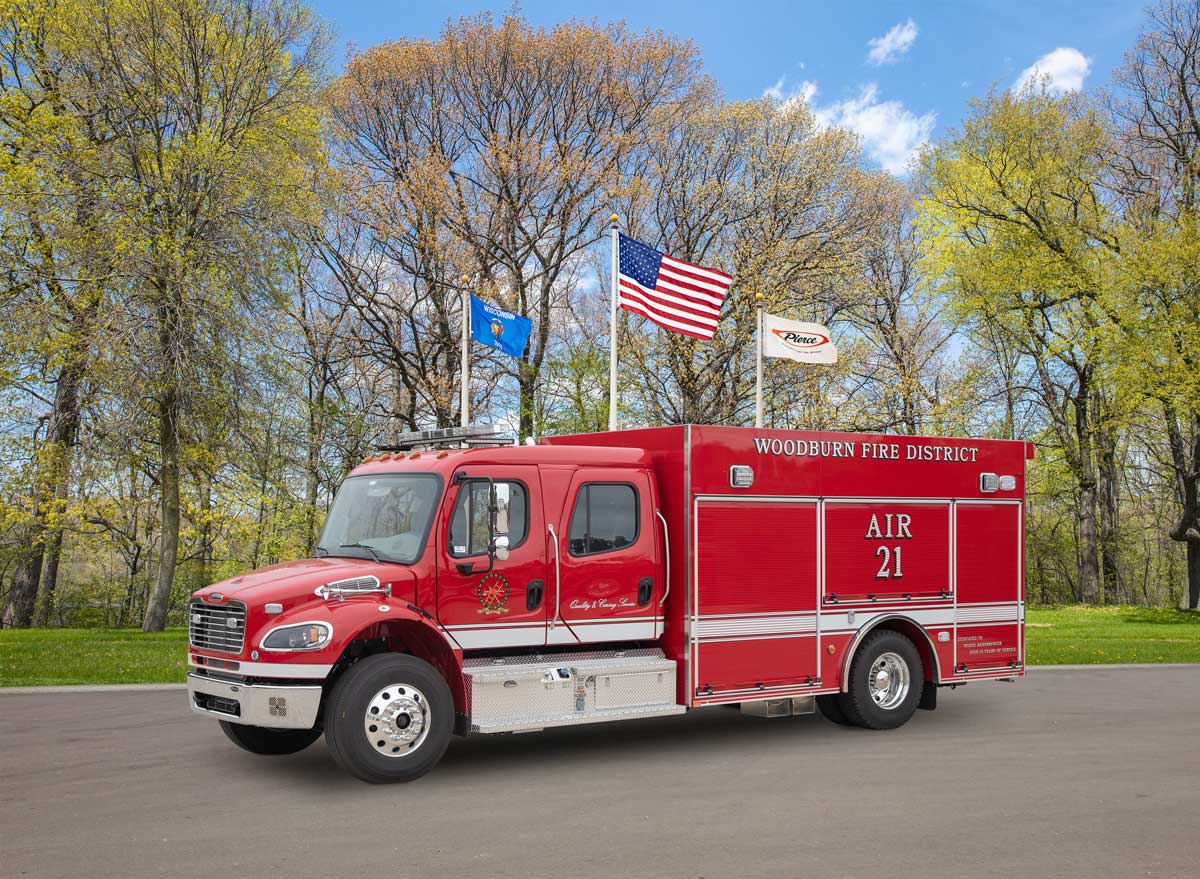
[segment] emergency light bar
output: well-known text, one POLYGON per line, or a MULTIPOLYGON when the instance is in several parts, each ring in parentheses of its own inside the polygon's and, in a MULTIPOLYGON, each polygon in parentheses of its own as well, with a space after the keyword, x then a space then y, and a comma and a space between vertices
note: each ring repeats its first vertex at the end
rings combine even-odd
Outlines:
POLYGON ((428 449, 435 448, 486 446, 504 446, 513 444, 513 437, 501 434, 495 425, 472 425, 465 427, 447 428, 408 432, 398 435, 394 443, 376 447, 380 451, 407 451, 420 447, 428 449))

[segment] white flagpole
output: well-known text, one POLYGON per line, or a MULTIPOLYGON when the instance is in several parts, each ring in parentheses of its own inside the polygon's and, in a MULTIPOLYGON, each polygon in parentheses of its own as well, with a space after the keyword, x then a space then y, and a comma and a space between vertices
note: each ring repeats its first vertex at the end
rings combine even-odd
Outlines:
POLYGON ((760 429, 763 425, 763 395, 762 391, 763 373, 763 341, 764 319, 763 315, 762 292, 757 292, 755 296, 757 306, 756 359, 755 412, 755 427, 760 429))
POLYGON ((461 350, 461 427, 465 428, 469 427, 469 394, 470 372, 469 353, 470 321, 470 306, 469 277, 465 275, 461 277, 462 287, 462 327, 461 350))
POLYGON ((612 247, 611 262, 610 340, 609 415, 608 429, 612 431, 616 430, 617 420, 617 336, 619 259, 618 254, 618 215, 614 213, 611 217, 611 243, 612 247))

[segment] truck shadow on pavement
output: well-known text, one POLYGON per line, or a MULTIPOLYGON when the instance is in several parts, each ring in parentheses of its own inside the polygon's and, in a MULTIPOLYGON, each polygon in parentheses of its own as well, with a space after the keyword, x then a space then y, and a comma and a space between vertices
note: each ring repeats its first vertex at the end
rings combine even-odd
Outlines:
MULTIPOLYGON (((686 715, 559 728, 523 734, 478 735, 452 739, 445 756, 430 775, 416 782, 421 788, 447 783, 458 786, 468 774, 474 783, 486 778, 519 777, 526 771, 569 770, 594 764, 601 757, 609 770, 617 770, 625 760, 633 770, 648 758, 660 763, 673 760, 726 760, 735 754, 801 746, 825 757, 858 752, 872 740, 879 743, 931 733, 953 734, 988 725, 976 706, 971 711, 939 708, 936 713, 920 712, 902 729, 886 732, 840 727, 817 715, 767 719, 745 716, 735 709, 714 707, 694 710, 686 715)), ((270 770, 286 775, 293 784, 348 785, 361 789, 361 783, 339 770, 321 741, 300 755, 270 761, 270 770)), ((245 755, 258 772, 264 771, 261 760, 245 755)))

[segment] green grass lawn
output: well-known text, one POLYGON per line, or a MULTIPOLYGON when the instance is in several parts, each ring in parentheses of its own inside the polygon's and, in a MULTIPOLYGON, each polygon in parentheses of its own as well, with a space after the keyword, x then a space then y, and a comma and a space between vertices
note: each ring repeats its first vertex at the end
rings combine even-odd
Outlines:
MULTIPOLYGON (((136 630, 88 629, 0 630, 0 686, 182 682, 186 669, 186 631, 181 628, 158 634, 144 634, 136 630)), ((1114 663, 1200 662, 1200 612, 1124 607, 1068 607, 1030 608, 1027 614, 1027 662, 1031 665, 1057 664, 1114 663)))
POLYGON ((187 629, 178 628, 159 633, 147 634, 135 629, 54 629, 0 630, 0 687, 87 684, 183 682, 186 671, 187 629))
POLYGON ((1120 606, 1101 607, 1064 606, 1027 609, 1026 649, 1028 665, 1127 663, 1200 662, 1200 612, 1120 606))

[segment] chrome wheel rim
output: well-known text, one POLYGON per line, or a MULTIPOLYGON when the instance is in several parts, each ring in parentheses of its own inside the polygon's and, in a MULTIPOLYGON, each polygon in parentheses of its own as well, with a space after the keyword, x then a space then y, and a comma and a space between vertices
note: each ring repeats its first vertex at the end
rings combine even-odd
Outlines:
POLYGON ((364 733, 376 753, 391 758, 405 757, 418 749, 428 736, 431 721, 428 703, 423 693, 409 684, 397 683, 380 689, 368 703, 363 724, 364 733))
POLYGON ((891 710, 903 703, 910 690, 910 673, 907 663, 896 653, 888 652, 882 654, 873 662, 868 675, 868 682, 871 698, 877 706, 885 710, 891 710))

